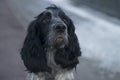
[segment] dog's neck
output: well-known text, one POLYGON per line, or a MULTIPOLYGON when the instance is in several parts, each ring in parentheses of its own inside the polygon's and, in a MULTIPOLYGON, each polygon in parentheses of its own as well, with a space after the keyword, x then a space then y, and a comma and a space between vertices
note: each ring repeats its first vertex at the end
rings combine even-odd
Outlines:
POLYGON ((48 49, 47 47, 46 54, 47 62, 48 66, 53 67, 58 67, 57 63, 56 65, 55 58, 54 59, 55 55, 55 54, 59 54, 58 51, 63 52, 59 50, 63 50, 63 48, 59 48, 58 50, 58 48, 50 47, 48 49))
POLYGON ((51 75, 55 76, 57 73, 62 71, 61 67, 59 67, 61 66, 56 64, 55 60, 54 56, 55 58, 55 54, 57 49, 53 48, 48 48, 47 51, 46 55, 47 59, 47 65, 52 68, 52 71, 51 75))
POLYGON ((48 66, 52 67, 56 65, 54 58, 54 57, 56 50, 57 49, 55 49, 51 47, 52 48, 48 48, 46 53, 47 61, 48 66))

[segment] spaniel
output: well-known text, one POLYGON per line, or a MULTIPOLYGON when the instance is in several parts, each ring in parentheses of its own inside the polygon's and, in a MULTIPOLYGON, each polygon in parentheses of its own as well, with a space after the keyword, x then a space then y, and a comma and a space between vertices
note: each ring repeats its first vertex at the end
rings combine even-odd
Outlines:
POLYGON ((24 65, 25 65, 29 75, 28 76, 28 80, 68 80, 73 80, 73 69, 76 68, 76 67, 79 62, 79 61, 78 57, 81 56, 81 53, 77 37, 75 33, 75 28, 73 23, 71 19, 59 8, 55 5, 52 5, 52 6, 45 8, 47 9, 37 16, 35 20, 31 22, 28 28, 27 33, 23 46, 21 50, 21 57, 23 61, 24 65))

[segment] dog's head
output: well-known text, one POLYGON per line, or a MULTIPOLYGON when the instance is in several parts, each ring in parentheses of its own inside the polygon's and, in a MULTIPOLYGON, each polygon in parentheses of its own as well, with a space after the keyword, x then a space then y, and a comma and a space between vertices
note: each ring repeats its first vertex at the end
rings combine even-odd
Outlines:
POLYGON ((68 31, 68 29, 69 25, 68 25, 70 22, 70 20, 65 14, 62 10, 54 5, 53 5, 49 7, 37 17, 38 22, 41 26, 41 32, 44 36, 45 39, 43 40, 46 41, 45 43, 52 47, 57 48, 61 48, 65 47, 68 43, 68 34, 69 36, 68 31))
MULTIPOLYGON (((79 56, 80 49, 77 37, 75 33, 75 27, 72 21, 61 9, 54 5, 53 5, 49 7, 44 11, 40 14, 38 15, 34 21, 32 21, 28 28, 28 32, 26 38, 24 42, 24 46, 28 47, 28 49, 30 48, 31 50, 35 49, 33 50, 38 50, 44 52, 44 49, 47 48, 52 48, 50 47, 58 49, 62 48, 63 49, 67 49, 71 52, 73 53, 76 52, 75 55, 78 54, 79 56), (39 49, 40 48, 42 49, 39 49)), ((34 52, 33 54, 35 54, 34 52)))
POLYGON ((77 37, 75 33, 75 28, 73 23, 71 19, 59 8, 54 5, 53 5, 49 7, 44 11, 40 14, 37 16, 35 20, 31 22, 28 28, 28 32, 24 42, 24 44, 22 48, 21 53, 22 58, 24 61, 24 63, 29 71, 32 72, 46 71, 50 72, 50 70, 47 64, 46 53, 46 48, 50 48, 52 47, 56 48, 56 53, 60 53, 55 55, 55 59, 56 63, 61 64, 63 66, 67 64, 68 64, 67 66, 71 67, 75 67, 78 63, 78 61, 77 57, 81 55, 80 49, 77 37), (66 59, 62 60, 63 63, 65 61, 68 62, 64 64, 60 63, 61 57, 66 59), (69 64, 69 60, 74 62, 75 63, 69 64), (64 57, 62 57, 63 55, 64 53, 64 57), (77 64, 76 62, 73 61, 77 61, 77 64), (66 61, 67 59, 68 61, 66 61))

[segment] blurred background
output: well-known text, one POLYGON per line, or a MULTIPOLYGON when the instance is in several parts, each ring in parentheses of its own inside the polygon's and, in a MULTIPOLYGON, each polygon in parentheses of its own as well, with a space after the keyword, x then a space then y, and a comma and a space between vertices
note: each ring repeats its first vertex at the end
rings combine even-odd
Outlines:
POLYGON ((55 4, 62 8, 66 13, 73 21, 76 27, 76 33, 78 37, 80 44, 82 52, 82 56, 80 59, 80 63, 77 67, 77 70, 74 72, 75 76, 75 80, 120 80, 120 28, 120 0, 0 0, 0 80, 26 80, 26 73, 25 68, 20 57, 20 50, 21 48, 26 34, 26 30, 30 21, 34 20, 34 17, 41 13, 47 7, 51 4, 55 4))

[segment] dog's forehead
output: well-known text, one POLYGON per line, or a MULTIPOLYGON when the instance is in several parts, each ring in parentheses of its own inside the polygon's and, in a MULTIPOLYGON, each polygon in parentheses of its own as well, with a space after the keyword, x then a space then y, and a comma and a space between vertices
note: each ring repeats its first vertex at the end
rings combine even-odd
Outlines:
POLYGON ((58 9, 60 7, 58 7, 54 4, 52 4, 52 5, 46 8, 47 9, 58 9))
POLYGON ((64 14, 65 13, 61 10, 62 9, 58 7, 54 5, 54 6, 47 7, 45 11, 45 12, 49 12, 54 15, 64 14))
POLYGON ((46 12, 50 12, 52 15, 57 16, 60 14, 60 10, 58 9, 48 9, 50 10, 46 10, 46 12))

